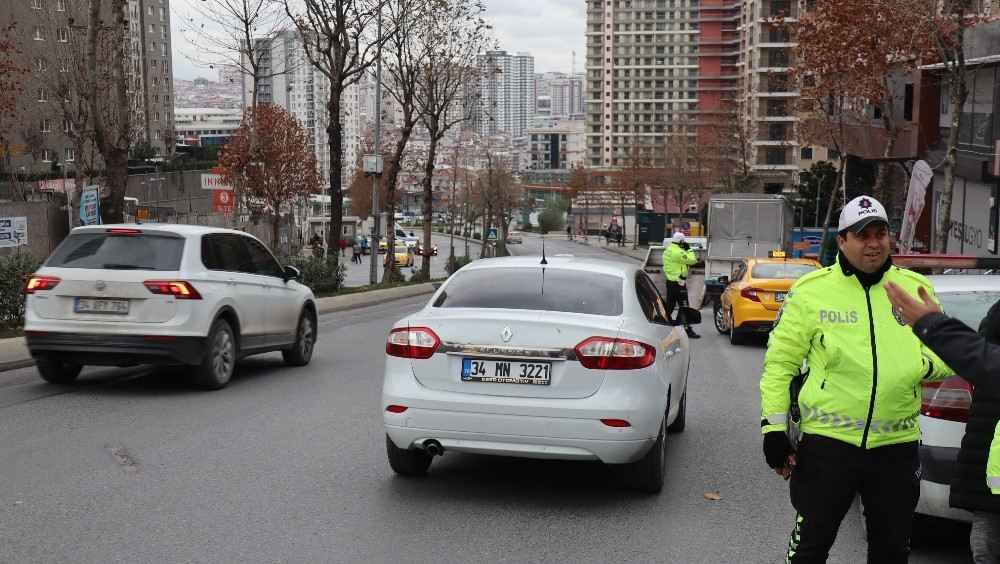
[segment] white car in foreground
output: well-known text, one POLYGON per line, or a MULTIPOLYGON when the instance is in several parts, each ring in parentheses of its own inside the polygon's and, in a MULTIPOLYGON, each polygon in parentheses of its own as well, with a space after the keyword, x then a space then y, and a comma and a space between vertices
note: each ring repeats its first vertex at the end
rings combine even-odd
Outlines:
POLYGON ((634 265, 568 257, 511 257, 476 261, 462 268, 442 285, 423 309, 397 322, 388 334, 382 400, 388 460, 394 471, 407 476, 426 473, 434 456, 449 451, 547 459, 598 460, 618 467, 631 487, 654 493, 663 489, 667 432, 681 432, 685 426, 689 356, 687 336, 667 322, 662 299, 647 275, 634 265))
MULTIPOLYGON (((972 513, 949 506, 951 482, 956 470, 958 456, 974 392, 970 385, 958 375, 944 381, 924 384, 919 422, 921 431, 920 455, 921 467, 920 497, 916 509, 917 514, 971 522, 972 513)), ((1000 299, 1000 276, 988 275, 945 274, 928 276, 945 313, 958 319, 974 329, 978 329, 980 322, 991 306, 1000 299)))
POLYGON ((80 227, 73 230, 26 284, 25 337, 42 379, 54 383, 69 383, 77 377, 84 365, 127 366, 142 364, 190 365, 195 383, 206 389, 220 389, 228 384, 238 357, 280 350, 287 365, 300 366, 309 363, 316 338, 317 313, 312 290, 294 280, 299 272, 291 267, 283 268, 260 240, 239 231, 187 225, 129 224, 80 227))

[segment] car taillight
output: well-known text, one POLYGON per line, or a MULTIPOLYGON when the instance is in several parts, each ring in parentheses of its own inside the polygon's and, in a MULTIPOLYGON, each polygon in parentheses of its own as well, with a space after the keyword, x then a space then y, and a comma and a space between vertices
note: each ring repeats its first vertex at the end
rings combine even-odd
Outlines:
POLYGON ((112 228, 105 231, 113 234, 139 234, 143 232, 138 229, 125 228, 112 228))
POLYGON ((652 365, 655 359, 655 349, 647 344, 636 341, 603 337, 591 337, 578 344, 574 350, 579 361, 584 367, 592 369, 621 370, 639 369, 652 365))
POLYGON ((33 275, 27 280, 25 288, 26 294, 33 294, 38 291, 52 290, 61 280, 60 278, 49 276, 43 276, 33 275))
POLYGON ((185 299, 200 300, 202 297, 192 284, 186 281, 160 281, 154 280, 143 282, 144 286, 150 291, 155 294, 162 295, 171 295, 178 299, 185 299))
POLYGON ((428 328, 422 327, 413 327, 411 328, 400 328, 394 329, 389 333, 386 344, 386 353, 391 356, 415 359, 427 359, 432 357, 440 344, 440 340, 434 332, 428 328))
POLYGON ((740 294, 742 297, 753 301, 760 302, 760 299, 757 293, 757 289, 750 287, 746 287, 741 290, 740 294))
POLYGON ((941 382, 931 382, 923 384, 922 393, 921 414, 933 418, 959 422, 966 422, 971 404, 973 392, 971 386, 961 377, 955 376, 941 382))

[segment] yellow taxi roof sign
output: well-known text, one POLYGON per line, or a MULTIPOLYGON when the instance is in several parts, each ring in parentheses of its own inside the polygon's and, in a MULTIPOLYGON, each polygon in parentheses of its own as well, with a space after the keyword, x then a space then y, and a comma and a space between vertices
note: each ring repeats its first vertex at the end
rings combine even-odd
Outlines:
POLYGON ((768 252, 768 258, 786 258, 786 254, 784 251, 778 250, 773 250, 768 252))

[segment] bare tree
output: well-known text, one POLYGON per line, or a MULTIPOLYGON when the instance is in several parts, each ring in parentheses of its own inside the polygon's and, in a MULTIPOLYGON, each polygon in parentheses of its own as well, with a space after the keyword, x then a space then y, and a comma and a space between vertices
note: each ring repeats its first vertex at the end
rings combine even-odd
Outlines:
MULTIPOLYGON (((470 118, 470 109, 479 95, 474 89, 482 72, 477 64, 480 55, 488 47, 490 27, 483 18, 485 7, 482 1, 454 0, 433 0, 434 19, 423 31, 423 41, 429 48, 426 61, 418 76, 416 94, 417 106, 430 140, 422 181, 423 193, 423 214, 425 218, 433 217, 433 175, 438 144, 454 126, 470 118)), ((421 267, 425 279, 430 279, 430 257, 424 256, 421 267)), ((423 247, 430 248, 430 230, 424 230, 423 247)))
MULTIPOLYGON (((331 197, 330 226, 327 235, 329 249, 338 247, 343 227, 343 125, 341 119, 342 96, 347 86, 356 83, 375 61, 375 54, 385 38, 373 33, 385 0, 284 0, 284 11, 293 21, 300 34, 306 56, 311 65, 327 78, 329 85, 329 96, 326 102, 328 121, 326 130, 330 152, 329 188, 331 197), (297 9, 298 4, 304 4, 304 10, 297 9)), ((339 260, 335 252, 332 259, 339 260)))
POLYGON ((215 69, 216 65, 223 64, 237 69, 251 80, 251 95, 249 107, 257 107, 261 81, 289 72, 280 61, 265 59, 275 42, 280 40, 279 32, 290 24, 279 6, 272 0, 186 0, 187 13, 194 15, 179 22, 182 33, 191 44, 198 46, 197 55, 190 57, 192 61, 201 66, 215 69))
POLYGON ((89 102, 96 146, 103 159, 106 179, 109 190, 107 196, 101 198, 100 214, 103 223, 119 223, 123 221, 123 205, 126 188, 128 156, 134 134, 130 127, 130 115, 131 102, 127 92, 126 75, 126 12, 127 0, 110 0, 110 10, 113 20, 109 27, 101 20, 103 0, 90 0, 87 31, 86 62, 92 79, 88 85, 87 98, 89 102))

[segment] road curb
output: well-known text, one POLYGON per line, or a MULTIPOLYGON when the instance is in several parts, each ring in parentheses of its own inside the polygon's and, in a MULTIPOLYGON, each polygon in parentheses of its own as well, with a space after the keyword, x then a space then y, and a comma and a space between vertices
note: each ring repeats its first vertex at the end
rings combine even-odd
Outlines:
MULTIPOLYGON (((432 293, 440 286, 440 282, 415 285, 363 292, 341 296, 335 296, 316 299, 318 314, 351 310, 383 303, 432 293)), ((0 373, 32 366, 36 363, 31 357, 17 357, 16 353, 5 358, 0 357, 0 373)), ((0 351, 6 343, 14 343, 14 340, 0 339, 0 351)), ((23 337, 17 337, 12 339, 23 339, 23 337)))

